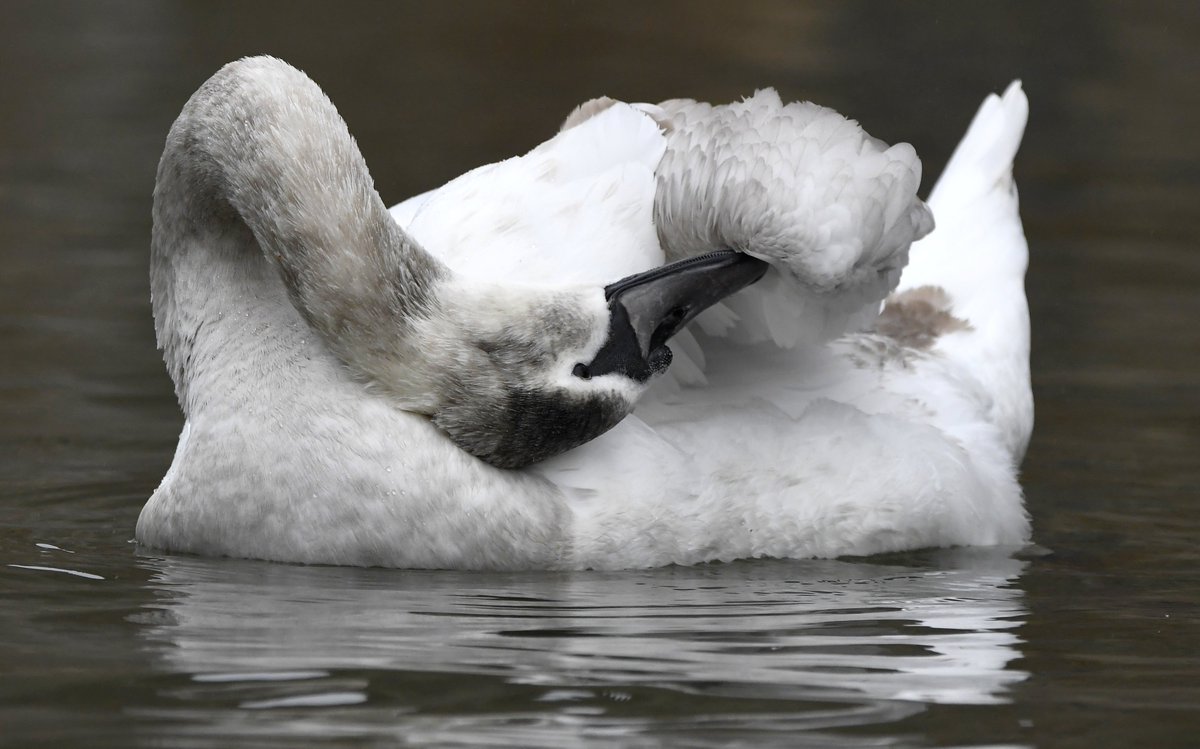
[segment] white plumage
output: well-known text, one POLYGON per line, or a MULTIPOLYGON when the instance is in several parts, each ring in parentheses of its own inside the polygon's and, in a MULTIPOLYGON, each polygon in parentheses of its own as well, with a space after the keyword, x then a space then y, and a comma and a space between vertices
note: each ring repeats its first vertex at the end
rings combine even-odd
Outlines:
MULTIPOLYGON (((1025 97, 1016 83, 1000 98, 989 96, 929 200, 939 228, 910 247, 931 225, 927 208, 915 196, 921 166, 908 145, 886 147, 834 112, 809 104, 783 105, 770 90, 722 109, 680 100, 655 106, 600 101, 571 116, 561 133, 524 156, 480 168, 390 210, 411 237, 464 279, 559 288, 566 284, 601 285, 677 258, 729 245, 773 263, 767 279, 703 313, 690 330, 674 338, 675 364, 617 427, 579 448, 520 471, 499 470, 464 453, 431 424, 351 377, 299 314, 271 272, 255 278, 245 324, 217 326, 232 358, 205 362, 204 378, 223 387, 190 411, 173 465, 138 521, 139 541, 170 549, 301 562, 461 568, 620 568, 761 556, 804 557, 867 554, 927 546, 1025 543, 1030 531, 1015 474, 1033 422, 1028 376, 1028 318, 1023 289, 1026 252, 1010 169, 1026 118, 1025 97), (879 303, 899 282, 899 297, 877 322, 879 303)), ((178 262, 170 270, 222 281, 222 276, 178 262)), ((215 314, 207 298, 190 315, 215 314)), ((241 310, 233 292, 219 306, 241 310)))
POLYGON ((807 102, 784 104, 770 88, 737 103, 718 107, 689 100, 672 100, 650 110, 666 127, 669 147, 657 170, 660 185, 655 215, 658 232, 669 257, 685 256, 716 246, 730 247, 770 261, 781 280, 728 302, 742 320, 762 322, 755 338, 765 334, 784 347, 823 341, 868 325, 883 298, 896 286, 912 242, 930 231, 933 223, 928 209, 916 197, 922 167, 912 147, 904 143, 889 147, 835 111, 807 102))

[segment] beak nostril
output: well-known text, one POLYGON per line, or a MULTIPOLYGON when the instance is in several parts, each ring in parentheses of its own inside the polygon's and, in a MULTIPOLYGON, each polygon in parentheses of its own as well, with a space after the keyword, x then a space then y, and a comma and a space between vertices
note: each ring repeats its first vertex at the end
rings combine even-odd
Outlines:
POLYGON ((673 353, 669 346, 661 345, 651 353, 648 362, 651 372, 658 374, 665 371, 671 363, 673 359, 673 353))
POLYGON ((573 375, 582 379, 586 380, 590 379, 590 373, 587 367, 581 363, 577 363, 573 369, 573 375))

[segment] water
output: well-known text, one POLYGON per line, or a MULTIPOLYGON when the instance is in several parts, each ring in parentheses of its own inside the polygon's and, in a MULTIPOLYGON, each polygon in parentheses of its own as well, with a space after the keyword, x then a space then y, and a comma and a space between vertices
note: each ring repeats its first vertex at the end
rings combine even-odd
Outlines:
POLYGON ((0 9, 0 746, 660 746, 1194 746, 1200 725, 1200 386, 1200 254, 1200 51, 1200 11, 1186 4, 1028 3, 995 7, 685 3, 677 5, 480 4, 467 6, 254 4, 5 3, 0 9), (639 572, 510 575, 315 568, 152 554, 130 543, 138 510, 168 465, 181 421, 153 342, 145 274, 153 171, 168 127, 187 96, 224 61, 267 50, 309 70, 342 109, 390 203, 540 141, 576 102, 604 93, 635 100, 684 95, 727 101, 764 84, 850 112, 881 138, 914 142, 934 176, 982 95, 1020 75, 1032 101, 1031 125, 1017 166, 1028 238, 1038 422, 1023 476, 1040 551, 953 550, 838 561, 764 561, 639 572))

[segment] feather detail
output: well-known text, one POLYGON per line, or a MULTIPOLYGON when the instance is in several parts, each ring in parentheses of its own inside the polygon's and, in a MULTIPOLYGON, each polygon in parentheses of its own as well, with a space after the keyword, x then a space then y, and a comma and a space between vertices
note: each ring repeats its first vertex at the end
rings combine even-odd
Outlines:
POLYGON ((931 213, 916 196, 921 174, 921 163, 909 144, 889 146, 867 135, 858 124, 829 109, 805 102, 784 104, 773 89, 765 89, 738 103, 717 106, 684 99, 659 104, 660 121, 668 123, 667 150, 658 168, 655 218, 660 241, 669 259, 730 247, 772 262, 786 283, 749 289, 743 296, 759 296, 762 314, 744 315, 745 325, 733 334, 749 340, 768 338, 785 347, 831 339, 869 322, 884 297, 897 285, 911 242, 932 229, 931 213), (766 325, 765 331, 751 329, 758 318, 766 325))

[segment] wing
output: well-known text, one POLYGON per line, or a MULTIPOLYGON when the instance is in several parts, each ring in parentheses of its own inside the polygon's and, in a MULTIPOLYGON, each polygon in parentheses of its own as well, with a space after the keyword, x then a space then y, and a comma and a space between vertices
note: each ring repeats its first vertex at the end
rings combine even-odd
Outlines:
POLYGON ((659 166, 655 218, 660 239, 669 259, 731 247, 768 261, 775 267, 774 277, 728 302, 723 321, 719 311, 706 316, 705 331, 751 341, 770 340, 784 347, 830 339, 865 326, 878 314, 879 304, 897 283, 911 242, 933 228, 929 211, 916 195, 922 169, 914 151, 907 143, 889 147, 835 111, 803 101, 784 105, 770 88, 740 102, 719 106, 679 99, 645 109, 653 113, 668 132, 667 150, 659 166))

